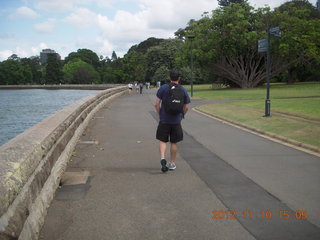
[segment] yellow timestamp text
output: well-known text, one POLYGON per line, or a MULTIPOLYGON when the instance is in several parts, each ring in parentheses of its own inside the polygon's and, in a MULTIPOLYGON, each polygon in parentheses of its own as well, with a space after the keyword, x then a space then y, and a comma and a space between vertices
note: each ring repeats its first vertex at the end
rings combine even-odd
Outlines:
POLYGON ((276 217, 276 218, 283 219, 298 219, 303 220, 308 218, 308 214, 306 210, 298 210, 294 211, 282 210, 278 211, 264 210, 260 211, 246 210, 242 211, 228 210, 213 210, 211 215, 211 219, 217 220, 220 219, 262 219, 269 220, 276 217))

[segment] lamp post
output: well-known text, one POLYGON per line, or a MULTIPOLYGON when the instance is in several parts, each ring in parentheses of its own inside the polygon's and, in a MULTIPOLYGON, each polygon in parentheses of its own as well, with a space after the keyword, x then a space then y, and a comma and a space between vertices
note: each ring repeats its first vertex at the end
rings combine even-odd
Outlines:
POLYGON ((280 29, 279 27, 276 27, 268 29, 268 38, 266 39, 259 40, 258 45, 258 52, 267 52, 267 91, 265 103, 265 113, 264 117, 270 117, 270 102, 271 104, 270 95, 270 88, 271 68, 271 57, 270 40, 271 38, 275 38, 277 39, 281 38, 281 34, 280 29))
POLYGON ((193 97, 193 76, 194 78, 193 73, 193 50, 192 52, 193 48, 193 44, 192 46, 193 40, 195 37, 194 35, 190 35, 186 37, 190 40, 190 55, 191 71, 191 81, 190 79, 191 83, 191 97, 193 97))
POLYGON ((270 31, 268 31, 268 35, 267 42, 268 46, 267 53, 267 90, 265 104, 265 117, 270 117, 270 86, 271 68, 271 59, 270 42, 270 31))

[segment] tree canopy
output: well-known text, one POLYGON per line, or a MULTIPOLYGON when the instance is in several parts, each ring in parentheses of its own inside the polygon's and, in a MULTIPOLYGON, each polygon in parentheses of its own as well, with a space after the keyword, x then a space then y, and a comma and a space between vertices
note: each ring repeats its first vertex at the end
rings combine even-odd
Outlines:
POLYGON ((217 81, 222 81, 232 87, 251 88, 264 83, 266 79, 266 54, 257 52, 258 41, 268 37, 268 29, 279 25, 281 32, 281 39, 271 39, 272 65, 272 76, 274 81, 286 81, 290 83, 295 81, 320 80, 320 74, 318 70, 320 66, 320 13, 308 0, 292 0, 284 3, 272 11, 269 7, 255 8, 246 0, 218 0, 219 7, 209 12, 205 12, 198 20, 191 19, 185 27, 177 30, 173 39, 162 39, 151 37, 140 43, 131 47, 123 57, 119 57, 114 50, 111 57, 99 56, 90 49, 79 49, 75 52, 71 52, 63 61, 49 55, 46 64, 40 64, 39 57, 24 58, 20 59, 16 54, 11 55, 7 60, 0 62, 0 84, 23 84, 36 83, 41 84, 78 83, 122 83, 148 81, 166 81, 169 69, 176 68, 181 69, 185 83, 189 82, 191 73, 190 64, 190 56, 193 55, 195 83, 211 83, 217 81))
POLYGON ((65 64, 63 68, 64 78, 64 83, 71 84, 85 84, 98 83, 100 82, 100 78, 99 73, 95 70, 93 66, 89 64, 78 58, 65 64))

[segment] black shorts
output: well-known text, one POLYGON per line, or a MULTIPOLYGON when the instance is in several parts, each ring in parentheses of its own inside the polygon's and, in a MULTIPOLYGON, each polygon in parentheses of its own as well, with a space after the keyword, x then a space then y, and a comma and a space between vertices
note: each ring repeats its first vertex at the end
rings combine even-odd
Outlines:
POLYGON ((170 141, 171 143, 175 143, 179 142, 183 140, 183 131, 181 125, 182 124, 173 124, 175 125, 159 122, 158 129, 157 127, 156 139, 157 139, 163 142, 167 142, 170 141))

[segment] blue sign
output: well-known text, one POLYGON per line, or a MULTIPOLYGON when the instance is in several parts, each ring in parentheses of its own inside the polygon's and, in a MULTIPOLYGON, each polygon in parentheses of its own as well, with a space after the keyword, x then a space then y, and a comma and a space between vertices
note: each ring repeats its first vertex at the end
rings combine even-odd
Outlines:
POLYGON ((281 38, 281 32, 279 27, 274 27, 269 29, 269 33, 271 38, 279 38, 277 39, 281 38))
POLYGON ((268 46, 269 48, 268 44, 268 40, 267 38, 265 39, 259 40, 258 43, 258 52, 267 52, 268 50, 268 46))

